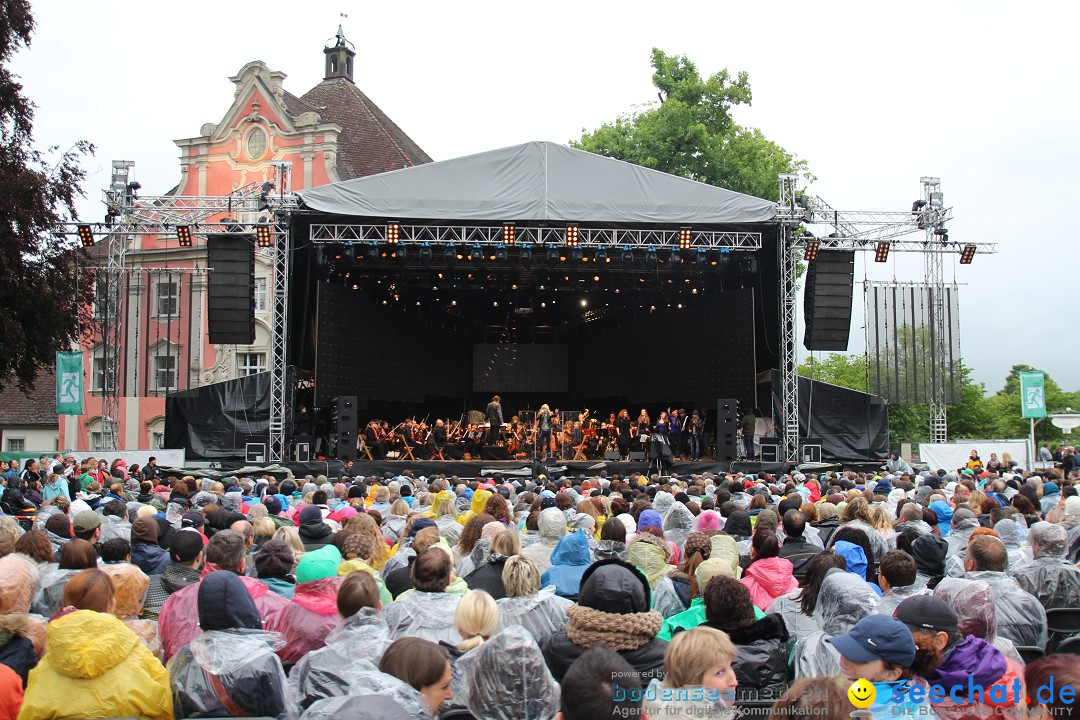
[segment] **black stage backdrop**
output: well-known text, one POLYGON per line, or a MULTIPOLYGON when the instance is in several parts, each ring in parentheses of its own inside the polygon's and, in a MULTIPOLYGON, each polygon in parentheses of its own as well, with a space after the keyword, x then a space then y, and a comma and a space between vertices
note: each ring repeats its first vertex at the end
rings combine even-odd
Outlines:
POLYGON ((249 442, 266 443, 268 438, 270 410, 270 372, 264 372, 233 380, 226 381, 167 395, 165 417, 165 447, 186 449, 188 459, 224 459, 243 460, 245 444, 249 442))

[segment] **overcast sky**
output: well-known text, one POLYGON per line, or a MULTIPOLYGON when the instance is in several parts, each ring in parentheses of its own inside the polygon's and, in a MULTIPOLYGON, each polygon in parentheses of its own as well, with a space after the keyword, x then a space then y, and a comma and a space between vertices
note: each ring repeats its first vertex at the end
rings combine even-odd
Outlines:
MULTIPOLYGON (((288 74, 285 87, 298 96, 322 80, 324 41, 334 34, 342 11, 346 36, 357 45, 356 83, 436 161, 542 138, 563 143, 655 97, 649 61, 651 47, 689 56, 706 76, 722 68, 748 71, 755 101, 736 116, 807 161, 818 179, 809 190, 840 210, 909 210, 923 175, 940 176, 946 204, 956 209, 950 239, 999 242, 999 253, 961 267, 948 258, 945 274, 960 283, 961 343, 965 361, 990 391, 998 390, 1013 363, 1035 364, 1071 390, 1080 388, 1075 290, 1080 280, 1080 230, 1067 218, 1080 196, 1080 102, 1075 32, 1080 20, 1080 3, 930 2, 701 2, 390 3, 308 2, 66 2, 38 0, 34 6, 38 26, 31 49, 13 63, 37 109, 37 143, 65 147, 82 138, 97 145, 81 213, 96 222, 104 215, 100 199, 111 159, 133 159, 144 194, 163 194, 179 179, 178 150, 172 140, 197 136, 203 122, 219 122, 231 103, 234 86, 226 79, 254 58, 288 74)), ((894 255, 882 266, 863 256, 856 263, 856 280, 921 280, 922 259, 894 255)), ((850 351, 864 348, 861 290, 857 287, 850 351)))

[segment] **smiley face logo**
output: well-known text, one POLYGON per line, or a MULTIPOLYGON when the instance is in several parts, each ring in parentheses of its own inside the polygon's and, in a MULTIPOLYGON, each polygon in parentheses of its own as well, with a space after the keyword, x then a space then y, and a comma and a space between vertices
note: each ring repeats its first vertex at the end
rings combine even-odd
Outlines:
POLYGON ((876 689, 873 684, 866 680, 860 678, 849 687, 848 693, 848 697, 853 706, 857 708, 864 709, 870 707, 876 699, 876 689))

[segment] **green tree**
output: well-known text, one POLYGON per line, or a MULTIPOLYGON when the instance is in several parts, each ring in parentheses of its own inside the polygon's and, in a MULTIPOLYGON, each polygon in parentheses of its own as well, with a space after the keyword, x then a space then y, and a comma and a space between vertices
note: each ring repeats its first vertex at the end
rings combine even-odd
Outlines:
POLYGON ((50 166, 45 155, 34 147, 32 135, 33 105, 22 93, 22 87, 7 65, 18 48, 28 46, 35 23, 27 0, 0 0, 0 263, 5 279, 0 285, 0 382, 0 388, 13 377, 22 389, 31 388, 37 369, 54 365, 56 351, 68 346, 84 327, 89 328, 93 285, 91 272, 79 270, 78 259, 86 254, 69 243, 54 236, 65 220, 76 217, 74 201, 80 195, 84 172, 78 167, 78 157, 94 149, 87 143, 79 143, 50 166))
MULTIPOLYGON (((986 399, 993 421, 993 432, 995 437, 1008 438, 1021 438, 1028 437, 1030 430, 1030 421, 1022 417, 1019 375, 1023 372, 1040 370, 1025 364, 1017 364, 1012 367, 1001 390, 986 399)), ((1047 411, 1051 413, 1064 411, 1067 407, 1080 408, 1080 392, 1069 392, 1064 390, 1045 372, 1044 386, 1047 411)), ((1038 420, 1036 424, 1036 439, 1037 443, 1050 442, 1057 442, 1063 439, 1063 432, 1048 420, 1038 420)))
POLYGON ((573 147, 739 192, 775 200, 778 194, 777 176, 786 173, 800 174, 808 181, 812 179, 806 163, 768 139, 757 129, 742 127, 734 121, 730 110, 736 106, 751 103, 752 95, 747 73, 742 71, 734 78, 724 69, 704 79, 694 63, 686 57, 669 56, 655 47, 652 51, 653 83, 659 92, 660 101, 640 111, 623 115, 591 132, 583 130, 581 140, 570 142, 573 147))
POLYGON ((798 375, 820 381, 863 392, 867 392, 867 360, 865 354, 853 355, 838 353, 831 353, 822 360, 818 360, 812 356, 798 367, 798 375))

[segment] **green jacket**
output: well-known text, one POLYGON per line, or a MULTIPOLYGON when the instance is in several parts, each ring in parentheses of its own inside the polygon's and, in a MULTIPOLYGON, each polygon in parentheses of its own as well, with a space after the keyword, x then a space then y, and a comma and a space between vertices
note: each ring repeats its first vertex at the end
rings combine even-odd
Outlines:
MULTIPOLYGON (((704 623, 706 619, 704 604, 702 596, 693 599, 688 609, 665 620, 657 637, 666 641, 670 641, 675 632, 692 629, 704 623)), ((754 607, 755 620, 759 620, 765 617, 765 613, 756 607, 754 607)))

